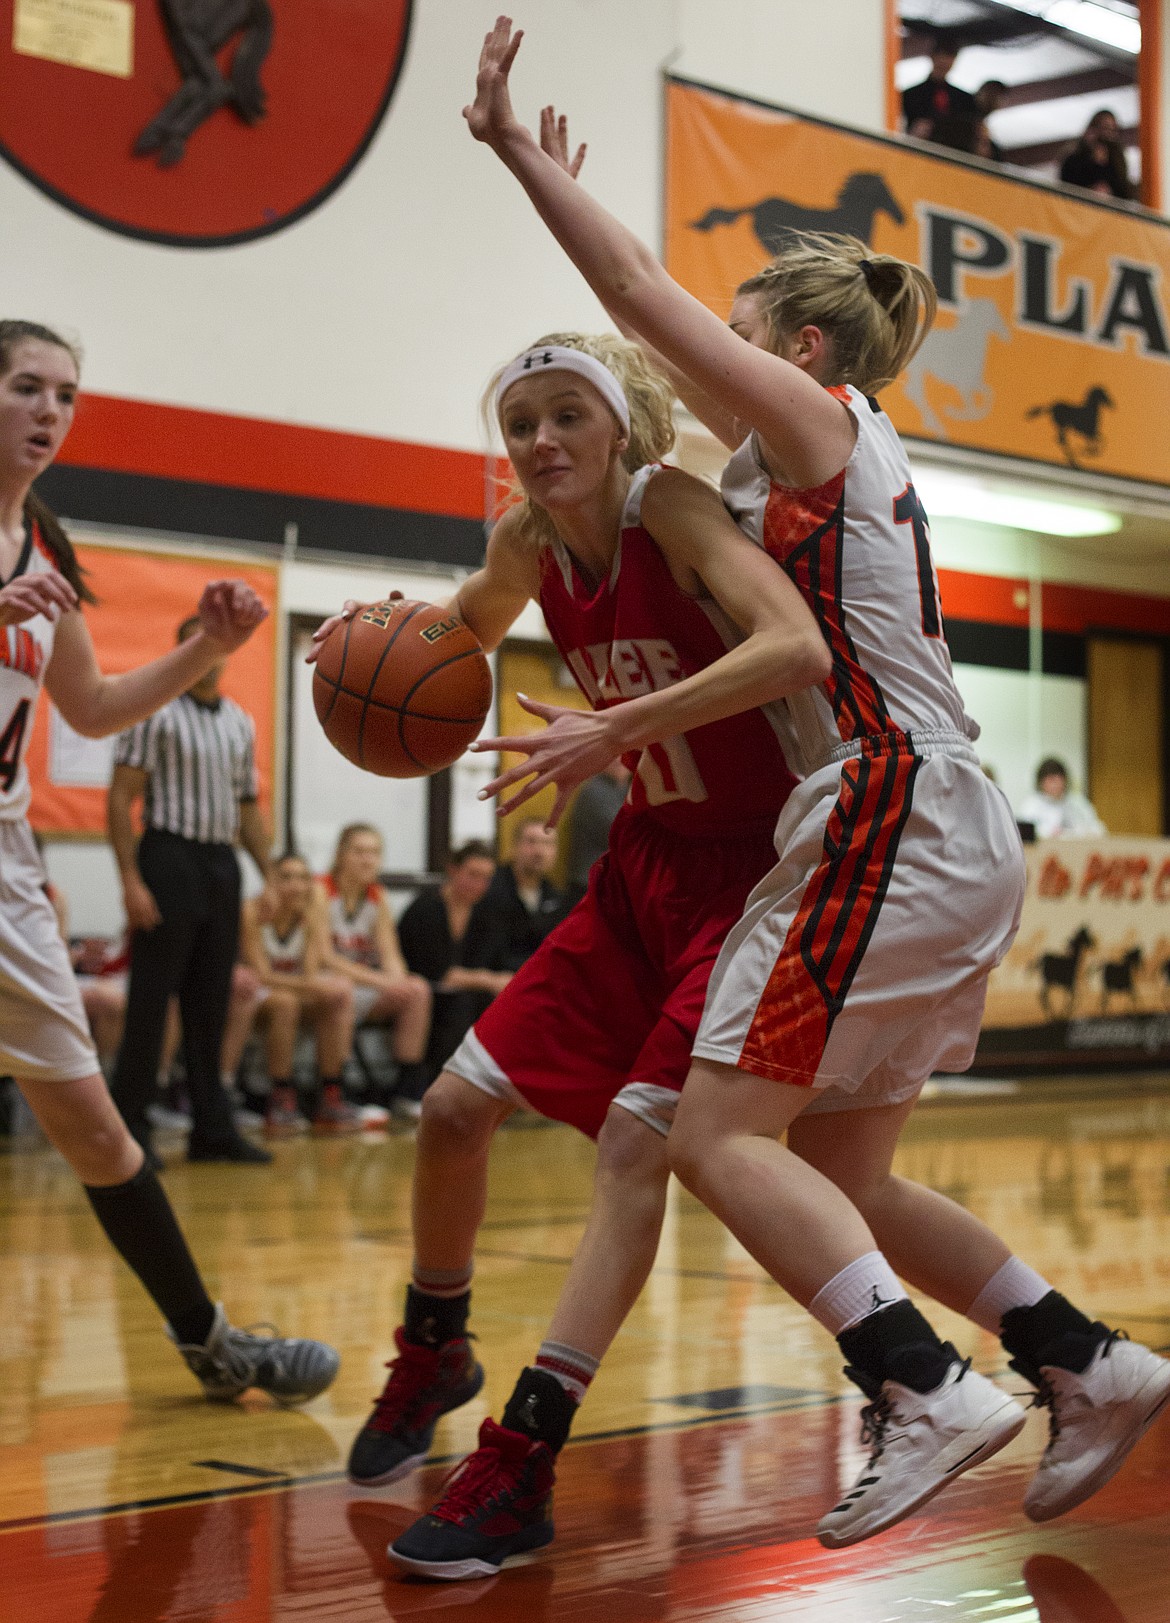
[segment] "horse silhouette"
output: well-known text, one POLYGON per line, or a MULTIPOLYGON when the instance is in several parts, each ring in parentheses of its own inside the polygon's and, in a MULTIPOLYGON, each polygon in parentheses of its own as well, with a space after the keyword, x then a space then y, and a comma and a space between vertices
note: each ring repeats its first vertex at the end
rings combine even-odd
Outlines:
POLYGON ((1100 414, 1103 408, 1115 409, 1115 403, 1104 387, 1098 385, 1090 388, 1081 404, 1060 401, 1032 408, 1025 414, 1029 420, 1045 415, 1051 419, 1061 450, 1070 466, 1078 467, 1077 456, 1069 439, 1069 434, 1075 434, 1083 443, 1080 455, 1098 455, 1101 449, 1100 414))
POLYGON ((900 225, 904 223, 904 213, 880 173, 856 172, 848 177, 840 189, 834 207, 829 209, 812 208, 781 198, 773 197, 736 209, 713 208, 701 219, 692 223, 691 229, 708 232, 718 225, 733 223, 750 213, 757 240, 771 253, 778 252, 794 235, 810 232, 826 232, 856 236, 870 245, 876 216, 884 213, 900 225))
POLYGON ((1120 993, 1127 995, 1136 1009, 1138 1003, 1135 981, 1135 974, 1143 959, 1143 950, 1139 947, 1134 947, 1115 960, 1106 960, 1100 965, 1102 984, 1101 1011, 1105 1013, 1111 994, 1120 993))
POLYGON ((1094 939, 1086 927, 1082 925, 1067 943, 1067 951, 1061 954, 1045 953, 1032 966, 1040 971, 1041 978, 1040 1001, 1045 1017, 1052 1018, 1050 995, 1053 987, 1061 987, 1068 992, 1067 1018, 1071 1018, 1076 999, 1077 984, 1082 958, 1089 948, 1095 945, 1094 939))
POLYGON ((948 430, 929 403, 925 386, 930 377, 956 391, 961 405, 946 408, 948 416, 957 421, 975 421, 986 415, 994 398, 984 379, 988 346, 992 337, 1007 341, 1011 331, 994 300, 974 299, 961 308, 954 326, 932 329, 906 370, 906 395, 921 415, 926 431, 944 439, 948 430))
POLYGON ((133 150, 139 156, 157 152, 160 168, 178 164, 194 131, 221 107, 230 104, 242 120, 253 125, 266 114, 266 96, 258 75, 272 43, 274 23, 270 0, 159 0, 163 23, 182 81, 179 89, 139 136, 133 150), (226 78, 215 57, 238 34, 242 35, 226 78))

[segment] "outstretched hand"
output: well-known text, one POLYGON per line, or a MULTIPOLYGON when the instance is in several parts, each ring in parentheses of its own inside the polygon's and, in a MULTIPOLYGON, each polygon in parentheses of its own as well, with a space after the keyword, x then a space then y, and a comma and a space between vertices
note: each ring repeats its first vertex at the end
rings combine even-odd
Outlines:
MULTIPOLYGON (((346 600, 341 611, 329 617, 318 626, 312 635, 310 650, 305 657, 305 663, 314 665, 325 642, 335 629, 349 620, 365 605, 358 600, 346 600)), ((383 601, 403 601, 403 593, 397 589, 387 593, 383 601)))
POLYGON ((199 604, 198 613, 203 631, 230 653, 240 647, 267 616, 268 610, 256 592, 241 581, 220 580, 209 583, 204 589, 199 604))
POLYGON ((475 101, 463 108, 463 115, 474 138, 496 147, 511 133, 522 128, 513 111, 508 84, 508 76, 523 37, 523 30, 512 31, 511 18, 501 15, 492 30, 486 35, 479 59, 475 101))
POLYGON ((62 614, 78 607, 78 594, 57 570, 28 575, 21 575, 0 591, 0 627, 18 624, 42 616, 54 623, 62 614))
POLYGON ((575 788, 604 769, 622 750, 615 736, 611 712, 586 711, 547 705, 518 694, 518 701, 527 712, 549 723, 542 732, 480 740, 470 746, 475 752, 500 751, 524 755, 526 760, 500 774, 479 792, 479 799, 490 798, 529 778, 517 792, 497 806, 500 817, 522 805, 550 784, 556 784, 557 795, 545 826, 556 827, 575 788))
POLYGON ((553 106, 549 105, 541 110, 540 144, 543 151, 549 156, 574 180, 578 177, 587 152, 586 143, 582 142, 570 160, 567 121, 565 114, 557 115, 553 106))

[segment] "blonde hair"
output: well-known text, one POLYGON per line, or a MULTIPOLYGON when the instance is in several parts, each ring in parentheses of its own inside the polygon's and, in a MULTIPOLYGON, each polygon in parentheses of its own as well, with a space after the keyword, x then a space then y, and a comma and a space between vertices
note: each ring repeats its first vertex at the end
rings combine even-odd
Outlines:
MULTIPOLYGON (((672 410, 674 394, 671 384, 649 364, 638 345, 611 334, 589 335, 571 332, 544 335, 525 348, 532 349, 555 345, 575 349, 593 357, 615 375, 626 397, 630 414, 628 445, 621 459, 630 473, 665 456, 676 442, 672 410)), ((556 534, 550 515, 527 495, 517 479, 510 480, 495 513, 515 509, 518 515, 516 535, 538 550, 548 546, 556 534)), ((498 382, 510 361, 496 370, 483 396, 480 406, 489 435, 496 425, 495 398, 498 382)))
POLYGON ((934 321, 938 297, 928 276, 919 268, 891 255, 872 254, 866 244, 857 237, 810 233, 797 235, 763 270, 739 285, 738 294, 759 294, 776 349, 784 338, 811 324, 820 327, 830 342, 829 375, 822 380, 829 385, 851 384, 866 394, 874 394, 893 381, 913 357, 934 321))
POLYGON ((334 857, 330 872, 332 877, 336 882, 349 847, 355 838, 363 835, 372 836, 378 840, 380 846, 384 851, 384 841, 381 832, 371 824, 363 822, 356 822, 343 827, 338 834, 334 857))

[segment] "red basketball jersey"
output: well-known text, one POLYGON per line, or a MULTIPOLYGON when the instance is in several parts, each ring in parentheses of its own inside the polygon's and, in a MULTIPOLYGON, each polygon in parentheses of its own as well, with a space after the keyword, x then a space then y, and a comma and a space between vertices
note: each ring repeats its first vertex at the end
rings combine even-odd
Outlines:
MULTIPOLYGON (((641 496, 657 468, 649 465, 633 475, 624 512, 617 553, 608 579, 594 590, 586 584, 567 549, 555 540, 541 586, 540 601, 552 638, 593 709, 602 710, 652 691, 662 690, 712 664, 745 637, 711 599, 695 599, 680 591, 655 541, 640 523, 641 496)), ((627 760, 634 773, 630 794, 631 803, 682 834, 709 834, 775 821, 795 782, 784 758, 775 706, 753 709, 654 744, 627 760)))

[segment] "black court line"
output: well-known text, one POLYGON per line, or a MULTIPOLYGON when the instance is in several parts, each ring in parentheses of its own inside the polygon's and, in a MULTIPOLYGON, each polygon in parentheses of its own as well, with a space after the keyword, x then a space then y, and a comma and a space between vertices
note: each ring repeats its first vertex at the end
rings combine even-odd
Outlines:
MULTIPOLYGON (((231 1498, 288 1491, 310 1486, 348 1482, 344 1470, 297 1475, 274 1476, 273 1480, 208 1489, 1 1521, 0 1534, 53 1526, 231 1498)), ((854 1395, 811 1393, 804 1399, 751 1405, 731 1413, 727 1411, 582 1434, 567 1441, 570 1448, 640 1436, 674 1433, 734 1423, 753 1418, 833 1406, 854 1401, 854 1395)), ((424 1468, 449 1467, 466 1457, 462 1452, 428 1457, 424 1468)))
POLYGON ((262 1479, 266 1481, 277 1481, 284 1482, 292 1480, 287 1472, 211 1459, 190 1461, 191 1466, 262 1479))

